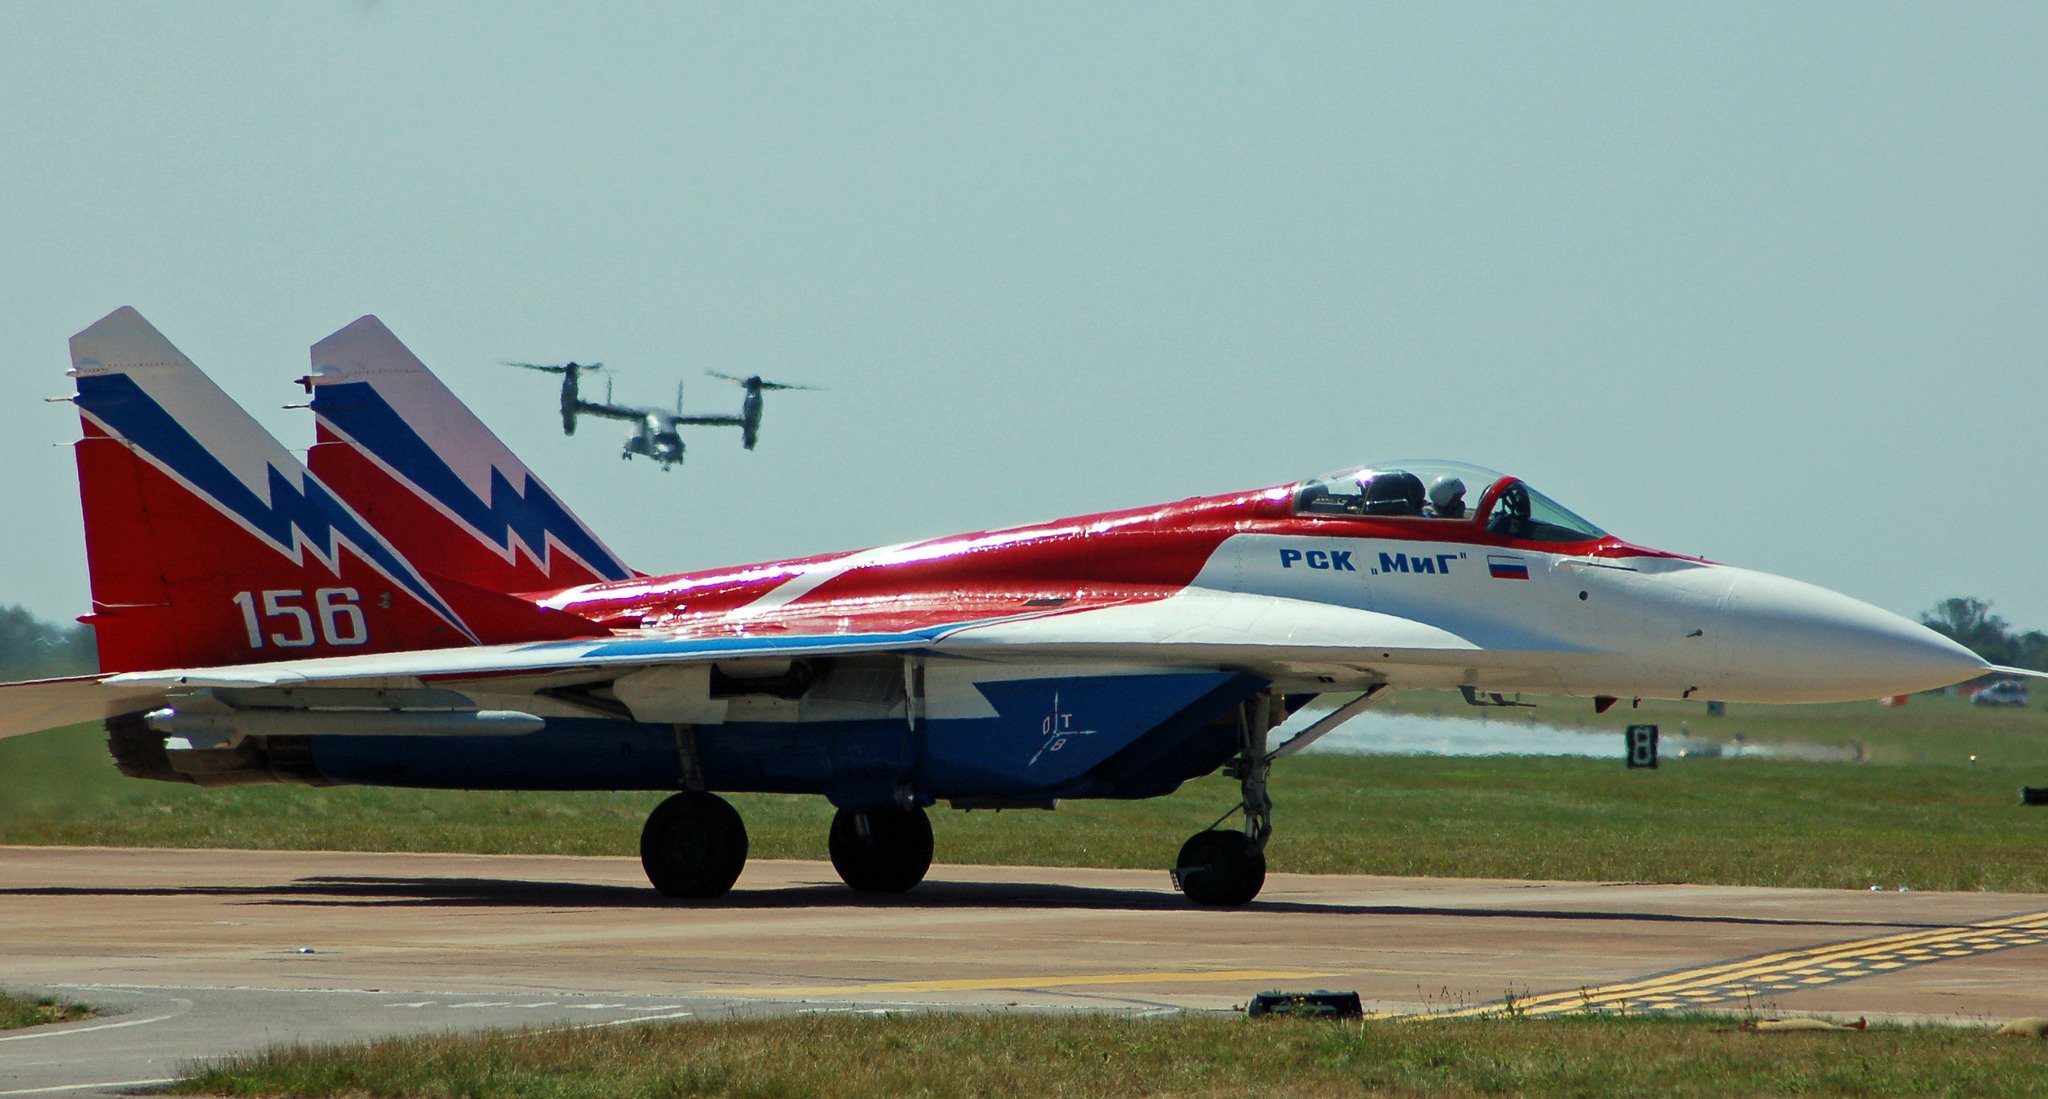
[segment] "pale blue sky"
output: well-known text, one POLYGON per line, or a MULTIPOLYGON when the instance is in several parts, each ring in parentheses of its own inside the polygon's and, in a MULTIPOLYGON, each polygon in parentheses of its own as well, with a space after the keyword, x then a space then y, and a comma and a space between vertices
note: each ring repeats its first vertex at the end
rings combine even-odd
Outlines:
POLYGON ((2041 416, 2048 403, 2048 6, 2010 5, 500 5, 389 1, 373 4, 10 4, 0 15, 0 355, 11 394, 0 405, 1 598, 54 618, 87 609, 67 409, 37 400, 67 391, 65 338, 118 305, 133 304, 293 447, 311 436, 295 386, 311 343, 365 312, 376 312, 638 568, 661 571, 863 546, 1285 481, 1377 457, 1436 454, 1505 468, 1625 538, 1814 581, 1910 615, 1951 593, 1985 597, 2018 626, 2048 628, 2041 416), (729 433, 695 435, 684 470, 618 462, 614 424, 560 436, 550 381, 494 362, 570 356, 622 366, 617 397, 659 403, 686 377, 693 408, 737 406, 706 368, 823 384, 829 392, 771 396, 760 451, 745 455, 729 433))

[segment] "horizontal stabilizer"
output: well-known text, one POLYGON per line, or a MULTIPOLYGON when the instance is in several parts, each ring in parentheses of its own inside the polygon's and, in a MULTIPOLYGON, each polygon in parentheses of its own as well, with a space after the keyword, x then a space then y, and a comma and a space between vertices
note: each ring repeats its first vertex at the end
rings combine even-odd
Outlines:
POLYGON ((13 683, 0 685, 0 739, 79 723, 103 720, 146 704, 160 695, 160 689, 150 685, 106 686, 99 675, 13 683))

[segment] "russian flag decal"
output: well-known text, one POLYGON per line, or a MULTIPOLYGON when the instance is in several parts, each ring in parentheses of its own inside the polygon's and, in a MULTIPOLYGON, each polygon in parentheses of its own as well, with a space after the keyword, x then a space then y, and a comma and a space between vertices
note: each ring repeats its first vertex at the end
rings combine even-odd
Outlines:
POLYGON ((1488 555, 1487 560, 1490 574, 1494 579, 1529 580, 1529 571, 1525 560, 1517 556, 1488 555))

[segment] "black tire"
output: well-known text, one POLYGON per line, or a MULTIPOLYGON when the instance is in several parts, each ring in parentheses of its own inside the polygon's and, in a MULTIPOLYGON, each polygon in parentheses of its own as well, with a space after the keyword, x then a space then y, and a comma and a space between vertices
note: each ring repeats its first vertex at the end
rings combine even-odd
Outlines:
POLYGON ((934 848, 933 834, 928 817, 922 808, 905 809, 894 806, 864 809, 841 809, 836 813, 828 837, 831 861, 846 884, 858 891, 876 893, 902 893, 921 883, 930 867, 934 848))
POLYGON ((749 843, 743 821, 730 804, 715 795, 702 792, 682 792, 668 798, 651 813, 642 831, 640 853, 644 869, 652 885, 665 896, 699 900, 719 897, 729 891, 744 867, 749 843))
POLYGON ((1250 838, 1239 832, 1211 830, 1194 835, 1181 849, 1174 875, 1175 883, 1192 902, 1208 906, 1237 906, 1247 903, 1257 896, 1263 886, 1267 869, 1263 855, 1250 838))

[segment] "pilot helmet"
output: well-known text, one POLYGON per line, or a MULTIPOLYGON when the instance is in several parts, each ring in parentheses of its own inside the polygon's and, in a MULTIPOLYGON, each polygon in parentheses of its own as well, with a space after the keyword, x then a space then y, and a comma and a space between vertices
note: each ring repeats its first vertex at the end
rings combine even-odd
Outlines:
POLYGON ((1466 487, 1461 478, 1446 475, 1436 478, 1428 493, 1430 502, 1439 513, 1461 511, 1466 487))

